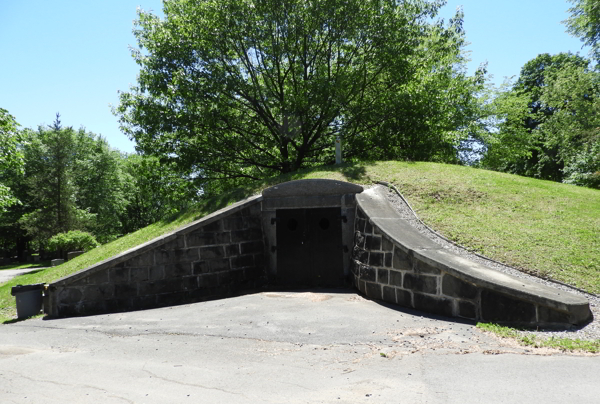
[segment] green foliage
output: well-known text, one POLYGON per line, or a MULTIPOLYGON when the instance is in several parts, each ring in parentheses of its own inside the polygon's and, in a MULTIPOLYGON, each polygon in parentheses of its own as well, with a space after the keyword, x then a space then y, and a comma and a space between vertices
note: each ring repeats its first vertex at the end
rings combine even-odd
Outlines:
POLYGON ((592 293, 600 292, 600 280, 598 276, 600 251, 600 191, 460 166, 429 163, 404 163, 391 161, 356 165, 330 166, 307 169, 256 183, 249 187, 222 193, 202 200, 175 218, 160 221, 94 249, 72 261, 35 273, 24 275, 0 286, 0 318, 9 319, 15 315, 15 300, 10 294, 10 287, 16 284, 50 282, 86 268, 167 233, 248 196, 259 193, 263 188, 287 181, 308 178, 328 178, 369 185, 378 180, 390 181, 398 187, 425 222, 452 239, 495 259, 513 265, 531 273, 544 275, 583 288, 592 293))
POLYGON ((477 328, 497 335, 502 338, 509 338, 516 339, 522 345, 537 348, 554 348, 563 351, 581 351, 593 353, 600 353, 600 340, 586 340, 566 338, 557 338, 553 337, 545 339, 539 338, 532 334, 512 328, 491 323, 478 323, 477 328))
POLYGON ((554 56, 543 54, 525 64, 516 83, 507 83, 488 107, 489 114, 496 120, 492 122, 493 129, 483 136, 486 152, 481 162, 482 167, 528 176, 556 181, 566 180, 576 184, 593 184, 593 181, 579 180, 593 177, 598 163, 592 150, 594 144, 599 141, 600 113, 600 75, 588 69, 590 61, 576 55, 562 53, 554 56))
POLYGON ((18 146, 22 139, 21 134, 18 130, 19 125, 13 116, 9 114, 7 110, 0 108, 0 215, 5 212, 8 207, 20 202, 14 195, 10 187, 6 184, 9 180, 6 174, 10 171, 22 172, 24 162, 22 153, 18 146))
POLYGON ((582 42, 592 48, 592 53, 597 61, 600 60, 600 7, 597 0, 568 0, 574 5, 569 10, 571 16, 563 22, 567 25, 568 32, 573 35, 580 38, 582 42))
POLYGON ((199 191, 193 186, 193 182, 189 179, 176 174, 173 164, 161 164, 158 158, 148 156, 130 155, 124 160, 123 167, 124 173, 127 179, 125 183, 125 197, 126 201, 125 210, 122 215, 123 228, 124 234, 140 229, 167 217, 183 211, 199 199, 199 191))
POLYGON ((42 244, 54 234, 71 230, 89 228, 94 220, 94 215, 87 210, 79 208, 76 204, 76 189, 73 179, 73 173, 74 159, 77 154, 75 139, 75 132, 71 127, 63 128, 60 121, 58 113, 56 119, 51 128, 45 129, 40 127, 37 132, 31 132, 27 133, 29 142, 25 148, 25 179, 27 187, 28 204, 31 210, 19 219, 21 226, 26 229, 30 237, 42 244))
POLYGON ((99 244, 94 236, 89 233, 77 230, 73 230, 65 233, 59 233, 51 237, 48 242, 48 247, 50 251, 62 252, 77 251, 88 251, 99 246, 99 244))
POLYGON ((173 162, 180 172, 191 176, 209 195, 254 180, 334 161, 334 141, 337 135, 344 139, 346 159, 383 157, 455 161, 455 144, 464 136, 474 112, 474 91, 480 86, 483 72, 475 78, 467 78, 462 70, 465 61, 460 53, 464 43, 461 13, 446 27, 440 22, 433 25, 429 22, 445 2, 420 0, 394 1, 329 0, 305 1, 178 0, 164 3, 164 20, 140 10, 135 33, 140 47, 132 55, 141 67, 138 84, 120 95, 120 104, 113 112, 119 116, 122 129, 133 139, 144 154, 157 156, 162 163, 173 162))

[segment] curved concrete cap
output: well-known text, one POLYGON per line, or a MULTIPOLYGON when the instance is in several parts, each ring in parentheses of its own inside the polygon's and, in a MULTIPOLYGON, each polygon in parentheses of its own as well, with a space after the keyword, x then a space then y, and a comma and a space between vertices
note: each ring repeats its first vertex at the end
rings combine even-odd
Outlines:
POLYGON ((453 276, 468 282, 480 288, 502 293, 519 299, 568 313, 572 324, 581 324, 587 322, 592 316, 587 299, 578 295, 560 290, 528 280, 514 277, 510 275, 492 270, 482 265, 456 255, 446 250, 441 246, 421 234, 406 221, 402 219, 389 202, 382 189, 378 188, 372 188, 357 196, 357 201, 372 225, 377 227, 380 231, 403 250, 416 259, 453 276))
POLYGON ((302 180, 298 180, 282 183, 263 190, 262 194, 264 198, 294 197, 299 196, 308 196, 319 195, 321 196, 332 195, 354 194, 363 192, 363 187, 352 183, 341 181, 326 179, 306 179, 302 180))

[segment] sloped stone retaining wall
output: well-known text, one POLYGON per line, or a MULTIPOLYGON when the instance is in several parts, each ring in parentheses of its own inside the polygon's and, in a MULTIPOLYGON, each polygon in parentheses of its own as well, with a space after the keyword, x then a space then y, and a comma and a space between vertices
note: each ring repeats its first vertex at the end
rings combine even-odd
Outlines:
POLYGON ((357 195, 357 210, 355 222, 355 245, 353 251, 353 283, 360 291, 369 297, 432 313, 481 321, 525 325, 564 327, 571 324, 583 324, 592 319, 588 301, 580 296, 556 290, 547 286, 516 278, 492 270, 453 254, 420 234, 401 218, 389 203, 382 190, 374 188, 357 195))
POLYGON ((47 300, 45 305, 47 313, 56 317, 125 311, 196 302, 213 298, 221 298, 245 291, 255 290, 266 283, 260 204, 261 197, 253 197, 207 216, 170 234, 151 241, 91 267, 50 284, 47 300))

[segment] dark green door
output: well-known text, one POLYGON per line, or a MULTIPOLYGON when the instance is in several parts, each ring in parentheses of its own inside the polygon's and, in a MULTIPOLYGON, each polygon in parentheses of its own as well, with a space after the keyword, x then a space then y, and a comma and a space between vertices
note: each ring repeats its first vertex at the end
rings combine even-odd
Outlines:
POLYGON ((344 282, 342 244, 341 208, 315 208, 313 209, 280 209, 276 211, 277 255, 277 275, 278 283, 288 286, 341 286, 344 282))

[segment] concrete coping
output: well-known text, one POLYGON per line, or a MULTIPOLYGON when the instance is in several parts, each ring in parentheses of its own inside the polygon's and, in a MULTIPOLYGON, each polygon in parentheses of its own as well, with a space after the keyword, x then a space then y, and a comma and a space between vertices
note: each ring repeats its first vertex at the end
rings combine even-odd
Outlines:
POLYGON ((584 297, 557 289, 525 279, 518 278, 507 274, 490 269, 480 264, 450 252, 420 233, 398 214, 389 202, 382 188, 377 187, 368 190, 357 196, 357 202, 369 219, 370 223, 378 227, 380 231, 384 234, 407 253, 411 253, 417 258, 445 272, 475 285, 513 296, 520 299, 532 302, 563 311, 574 312, 580 312, 582 316, 587 316, 589 312, 589 302, 584 297))
POLYGON ((52 285, 64 283, 74 282, 88 275, 114 266, 137 256, 175 239, 180 235, 184 235, 201 227, 208 225, 225 217, 262 201, 262 195, 255 195, 216 211, 193 222, 178 228, 173 231, 160 236, 93 265, 89 267, 54 281, 52 285))
POLYGON ((263 190, 262 195, 265 198, 274 198, 295 197, 312 196, 316 195, 323 196, 336 195, 355 194, 363 192, 363 187, 355 184, 342 181, 327 179, 303 179, 282 183, 263 190))

